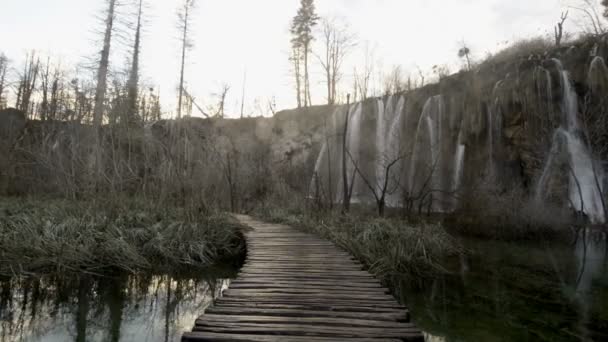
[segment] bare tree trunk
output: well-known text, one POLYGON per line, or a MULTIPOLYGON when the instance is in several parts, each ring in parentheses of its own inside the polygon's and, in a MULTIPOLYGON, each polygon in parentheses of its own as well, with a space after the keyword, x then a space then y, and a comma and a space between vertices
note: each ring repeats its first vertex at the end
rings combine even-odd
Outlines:
POLYGON ((300 109, 302 106, 302 91, 300 65, 301 56, 300 55, 300 50, 298 46, 294 46, 292 49, 292 61, 294 64, 294 74, 296 82, 297 105, 300 109))
POLYGON ((348 151, 347 142, 348 141, 347 137, 349 120, 350 108, 350 93, 347 96, 347 109, 346 111, 344 128, 342 138, 342 169, 343 191, 343 213, 348 213, 350 209, 350 191, 348 183, 347 158, 348 151))
POLYGON ((242 119, 244 116, 244 107, 245 97, 246 85, 247 75, 247 71, 245 70, 243 77, 242 96, 241 101, 240 118, 242 119))
POLYGON ((328 188, 329 206, 330 210, 333 210, 333 204, 334 200, 333 193, 332 174, 331 151, 331 147, 329 137, 327 130, 327 119, 325 119, 325 128, 327 151, 327 156, 328 170, 327 168, 328 176, 328 188))
POLYGON ((5 56, 0 54, 0 109, 2 109, 4 105, 4 100, 5 100, 3 96, 6 82, 6 74, 8 66, 8 60, 5 56))
POLYGON ((139 64, 140 54, 141 36, 142 16, 143 0, 140 0, 139 5, 136 30, 135 35, 135 39, 133 51, 131 68, 130 73, 130 77, 128 82, 127 107, 127 120, 126 124, 130 125, 134 123, 138 113, 139 73, 139 64))
POLYGON ((187 48, 187 37, 188 31, 189 17, 190 7, 186 5, 184 15, 183 21, 182 44, 182 48, 181 65, 180 74, 178 102, 177 115, 177 119, 181 118, 182 112, 182 104, 184 84, 184 78, 185 64, 187 48))
MULTIPOLYGON (((104 106, 107 87, 107 77, 109 66, 109 59, 115 14, 116 0, 109 0, 109 4, 106 21, 106 29, 105 31, 103 48, 101 52, 101 57, 98 70, 96 91, 95 98, 95 104, 93 116, 93 125, 96 130, 100 129, 103 119, 104 106)), ((98 136, 96 140, 100 140, 98 136)))
POLYGON ((305 83, 304 87, 305 93, 305 107, 308 107, 312 105, 311 101, 310 88, 309 76, 308 67, 309 45, 307 42, 304 46, 304 79, 305 83))

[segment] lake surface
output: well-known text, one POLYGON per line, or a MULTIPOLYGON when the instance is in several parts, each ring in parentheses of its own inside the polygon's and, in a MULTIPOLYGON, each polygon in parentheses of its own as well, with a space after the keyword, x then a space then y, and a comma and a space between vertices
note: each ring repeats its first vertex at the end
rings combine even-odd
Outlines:
POLYGON ((100 277, 87 276, 71 277, 48 277, 41 279, 13 279, 0 282, 0 342, 33 341, 57 342, 72 341, 142 341, 146 342, 179 341, 182 333, 192 329, 195 320, 229 283, 227 279, 212 276, 192 277, 173 277, 165 275, 156 276, 134 276, 100 277))
POLYGON ((403 285, 402 296, 412 312, 413 317, 418 326, 427 332, 429 342, 478 341, 608 341, 608 260, 605 234, 581 230, 570 243, 517 243, 491 242, 466 239, 462 242, 470 252, 470 257, 446 260, 445 265, 452 273, 429 282, 422 290, 408 289, 403 285))

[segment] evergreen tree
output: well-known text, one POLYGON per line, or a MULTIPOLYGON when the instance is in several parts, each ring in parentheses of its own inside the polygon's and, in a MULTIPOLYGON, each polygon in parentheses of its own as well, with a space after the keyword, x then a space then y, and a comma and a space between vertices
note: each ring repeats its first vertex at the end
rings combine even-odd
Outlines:
MULTIPOLYGON (((311 44, 314 39, 312 31, 317 24, 320 18, 316 14, 315 9, 314 0, 301 0, 301 4, 296 16, 293 18, 291 30, 292 37, 292 46, 294 50, 300 52, 297 56, 302 59, 304 71, 302 75, 304 79, 304 106, 311 105, 310 87, 308 67, 308 58, 310 54, 311 44)), ((299 81, 300 70, 295 70, 298 80, 299 81)), ((299 69, 299 64, 297 68, 299 69)))

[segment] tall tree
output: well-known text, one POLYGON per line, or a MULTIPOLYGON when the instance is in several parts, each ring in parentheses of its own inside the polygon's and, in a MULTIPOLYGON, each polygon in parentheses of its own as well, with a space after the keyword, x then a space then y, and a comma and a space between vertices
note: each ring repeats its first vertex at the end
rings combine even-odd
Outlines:
POLYGON ((602 0, 602 3, 601 3, 605 8, 603 14, 604 17, 608 18, 608 0, 602 0))
POLYGON ((127 124, 131 124, 135 122, 138 111, 139 85, 139 67, 141 39, 142 18, 143 0, 140 0, 138 10, 134 44, 131 65, 130 74, 127 86, 128 87, 127 102, 127 124))
POLYGON ((36 87, 36 85, 40 67, 39 59, 37 59, 34 52, 26 56, 23 73, 21 73, 16 104, 16 108, 26 113, 29 112, 33 94, 36 87))
POLYGON ((99 130, 103 121, 104 108, 107 89, 107 79, 109 67, 109 61, 111 45, 116 15, 117 0, 108 0, 108 7, 106 13, 105 26, 105 30, 102 50, 97 73, 97 83, 95 97, 95 102, 93 116, 93 123, 96 130, 99 130))
POLYGON ((311 104, 310 84, 309 75, 309 65, 308 61, 311 50, 311 44, 314 39, 312 31, 317 24, 320 18, 317 15, 315 9, 314 0, 300 0, 300 7, 292 22, 291 33, 293 37, 292 40, 292 44, 293 48, 298 50, 302 53, 298 56, 302 59, 304 71, 303 70, 304 92, 304 106, 306 107, 311 104))
POLYGON ((341 69, 345 58, 354 44, 354 36, 348 33, 347 29, 344 25, 340 25, 335 19, 322 19, 322 25, 323 43, 325 50, 323 56, 318 57, 325 74, 327 89, 327 100, 329 105, 335 104, 337 95, 337 85, 341 79, 342 75, 341 69))
POLYGON ((191 21, 191 12, 195 5, 195 0, 183 0, 182 6, 178 13, 178 27, 181 33, 181 38, 180 38, 182 47, 181 52, 181 60, 180 77, 178 93, 178 100, 177 117, 181 119, 184 91, 184 76, 187 52, 192 46, 189 36, 191 21))
POLYGON ((302 86, 301 65, 300 48, 292 39, 292 49, 291 51, 290 60, 293 65, 293 70, 295 79, 295 83, 297 99, 297 108, 301 108, 303 103, 302 100, 302 86))
POLYGON ((0 109, 3 109, 6 103, 6 98, 3 97, 5 89, 6 81, 6 77, 8 66, 8 58, 2 53, 0 53, 0 109))

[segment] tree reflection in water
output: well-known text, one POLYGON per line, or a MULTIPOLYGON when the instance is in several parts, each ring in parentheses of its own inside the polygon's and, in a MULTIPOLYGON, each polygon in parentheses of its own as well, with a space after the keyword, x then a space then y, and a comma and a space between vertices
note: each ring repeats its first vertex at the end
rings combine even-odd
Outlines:
POLYGON ((210 277, 205 278, 175 277, 164 275, 149 275, 102 277, 81 275, 68 277, 50 276, 39 278, 14 278, 0 281, 0 342, 29 341, 113 341, 178 341, 183 331, 191 329, 195 320, 230 281, 226 279, 210 277))

